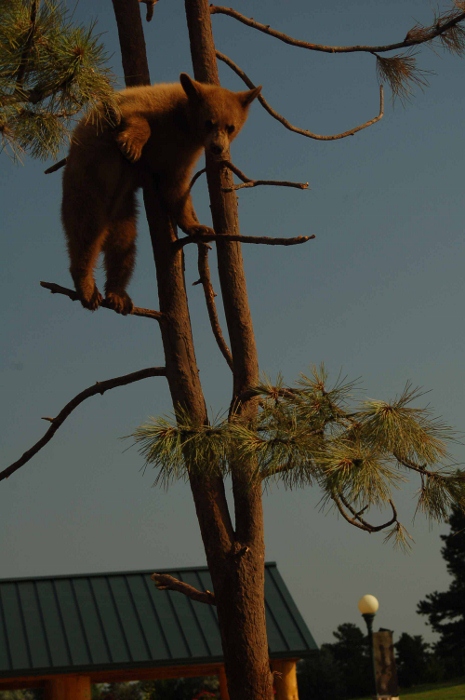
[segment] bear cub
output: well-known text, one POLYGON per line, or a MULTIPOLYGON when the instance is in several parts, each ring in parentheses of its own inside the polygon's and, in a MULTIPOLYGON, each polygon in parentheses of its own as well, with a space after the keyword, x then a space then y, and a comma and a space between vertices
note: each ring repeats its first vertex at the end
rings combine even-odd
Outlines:
POLYGON ((186 74, 181 74, 179 83, 128 88, 119 93, 120 124, 115 129, 88 115, 80 122, 74 131, 63 177, 62 220, 66 236, 72 277, 82 305, 89 310, 97 309, 102 300, 93 275, 99 254, 103 251, 106 274, 105 294, 107 303, 118 313, 129 314, 134 305, 126 291, 134 266, 136 229, 136 192, 148 175, 155 178, 165 207, 177 225, 188 235, 210 230, 199 223, 188 191, 193 168, 204 149, 220 158, 246 122, 249 107, 260 91, 260 87, 247 91, 233 92, 218 86, 203 84, 193 80, 186 74))

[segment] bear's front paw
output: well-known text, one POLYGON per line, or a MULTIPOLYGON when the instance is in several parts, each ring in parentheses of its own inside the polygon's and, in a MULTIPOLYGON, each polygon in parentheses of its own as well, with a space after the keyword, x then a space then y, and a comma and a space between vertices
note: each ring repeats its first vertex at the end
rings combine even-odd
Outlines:
POLYGON ((185 229, 185 233, 189 235, 194 237, 211 236, 215 236, 215 232, 212 228, 205 225, 198 224, 185 229))
POLYGON ((95 285, 92 294, 84 294, 81 292, 79 296, 79 299, 83 307, 92 311, 95 311, 101 304, 103 298, 96 286, 95 285))
POLYGON ((133 303, 131 299, 127 293, 123 291, 124 292, 107 292, 106 296, 105 301, 109 307, 118 313, 125 315, 130 314, 134 307, 133 303))
POLYGON ((141 157, 144 143, 140 143, 135 140, 129 136, 127 132, 123 131, 117 135, 116 140, 118 146, 120 150, 126 159, 133 163, 138 161, 141 157))

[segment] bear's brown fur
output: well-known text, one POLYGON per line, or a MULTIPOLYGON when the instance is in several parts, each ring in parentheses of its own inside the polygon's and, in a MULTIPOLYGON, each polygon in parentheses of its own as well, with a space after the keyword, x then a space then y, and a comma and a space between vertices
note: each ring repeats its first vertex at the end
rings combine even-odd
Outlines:
POLYGON ((126 291, 135 262, 136 212, 135 192, 148 174, 155 177, 165 206, 177 225, 186 233, 191 235, 208 229, 199 223, 188 191, 193 168, 204 148, 220 157, 246 121, 249 106, 261 88, 234 93, 218 86, 199 83, 182 73, 180 83, 129 88, 119 93, 120 125, 116 130, 99 124, 99 120, 86 117, 78 125, 74 133, 63 179, 62 219, 67 239, 71 275, 83 306, 94 311, 103 299, 96 286, 93 273, 100 252, 104 252, 106 273, 105 298, 115 311, 124 314, 132 312, 133 304, 126 291))

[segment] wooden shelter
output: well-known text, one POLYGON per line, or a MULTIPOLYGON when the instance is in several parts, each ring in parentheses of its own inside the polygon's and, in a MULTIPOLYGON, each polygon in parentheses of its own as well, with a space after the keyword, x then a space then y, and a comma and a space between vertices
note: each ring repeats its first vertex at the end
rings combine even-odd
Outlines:
MULTIPOLYGON (((44 687, 46 700, 91 700, 91 683, 219 675, 222 700, 228 699, 219 631, 215 607, 194 601, 178 593, 157 590, 150 578, 151 571, 131 571, 126 572, 0 580, 0 690, 33 687, 44 687)), ((295 661, 309 655, 317 647, 275 564, 267 563, 265 590, 267 627, 271 664, 278 673, 276 682, 277 700, 297 700, 295 661)), ((206 566, 163 571, 201 590, 213 590, 206 566)))

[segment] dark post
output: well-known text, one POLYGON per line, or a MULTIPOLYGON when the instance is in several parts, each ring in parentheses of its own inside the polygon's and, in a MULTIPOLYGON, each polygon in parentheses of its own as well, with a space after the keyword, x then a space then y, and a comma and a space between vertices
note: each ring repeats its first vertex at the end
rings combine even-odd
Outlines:
POLYGON ((373 638, 373 621, 376 613, 363 613, 362 615, 365 620, 367 626, 368 634, 368 638, 370 658, 372 672, 373 688, 374 692, 372 697, 376 700, 378 697, 376 679, 376 674, 374 653, 373 638))

